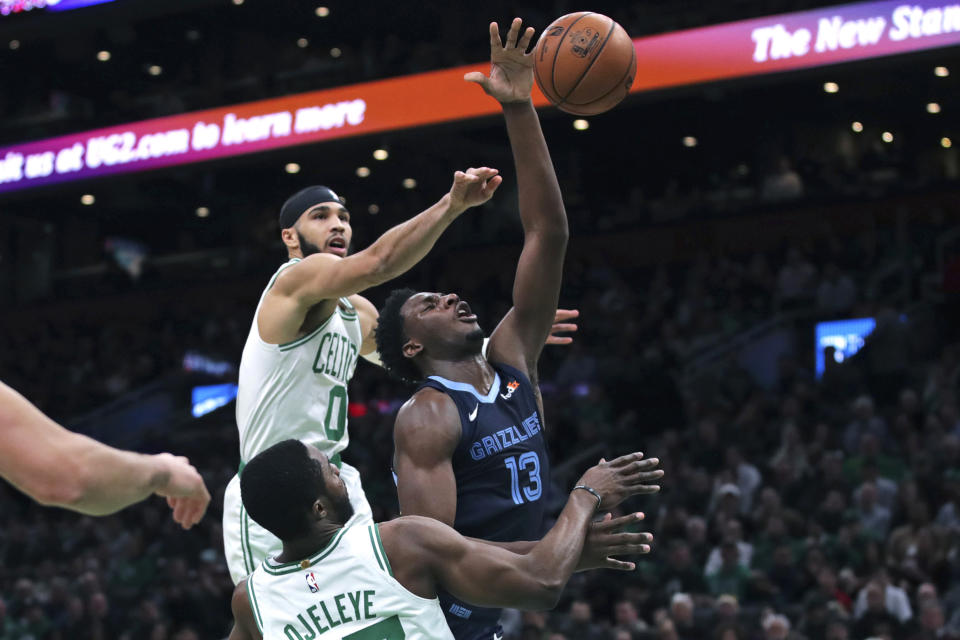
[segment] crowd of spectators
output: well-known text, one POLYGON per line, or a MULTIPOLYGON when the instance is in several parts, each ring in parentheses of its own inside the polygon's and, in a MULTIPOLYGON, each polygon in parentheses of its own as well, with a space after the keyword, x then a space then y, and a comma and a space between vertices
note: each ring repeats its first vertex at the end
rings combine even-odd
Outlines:
MULTIPOLYGON (((655 534, 654 551, 631 573, 593 572, 574 576, 557 611, 537 613, 507 612, 507 637, 535 640, 590 639, 899 639, 960 637, 960 512, 960 414, 957 395, 960 353, 949 328, 933 328, 919 341, 886 316, 897 315, 866 294, 871 272, 881 266, 895 239, 881 231, 852 247, 829 235, 776 252, 752 252, 635 269, 586 254, 569 260, 562 303, 584 311, 574 346, 545 350, 541 368, 550 446, 557 469, 548 499, 557 508, 575 475, 594 460, 576 457, 585 450, 600 455, 639 449, 659 457, 667 473, 661 494, 623 505, 647 513, 643 528, 655 534), (776 378, 757 381, 733 361, 724 362, 713 381, 692 391, 682 383, 682 370, 690 355, 779 312, 799 311, 819 318, 877 314, 880 327, 859 356, 840 365, 830 357, 823 378, 816 381, 803 354, 782 358, 776 378)), ((93 519, 36 506, 4 484, 0 494, 0 638, 206 638, 227 636, 231 587, 221 552, 221 495, 238 462, 231 408, 146 436, 144 449, 172 448, 192 457, 216 498, 201 526, 187 534, 176 529, 161 501, 151 501, 109 518, 93 519)), ((3 377, 62 421, 179 367, 188 348, 235 361, 246 335, 251 310, 237 300, 206 301, 201 311, 169 303, 139 319, 54 318, 3 335, 3 377)), ((392 416, 410 390, 361 363, 351 386, 349 461, 360 469, 377 520, 398 515, 390 473, 392 416)), ((482 282, 461 279, 468 265, 447 262, 439 289, 470 281, 469 300, 482 319, 504 313, 512 274, 495 272, 482 282)), ((924 233, 906 239, 923 245, 924 233)))

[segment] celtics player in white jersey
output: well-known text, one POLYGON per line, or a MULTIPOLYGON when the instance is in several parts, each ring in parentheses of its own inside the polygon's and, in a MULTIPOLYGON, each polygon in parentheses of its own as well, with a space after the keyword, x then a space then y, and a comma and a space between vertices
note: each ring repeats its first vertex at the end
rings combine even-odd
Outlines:
POLYGON ((297 440, 286 440, 267 449, 250 460, 241 479, 242 501, 253 517, 282 540, 282 552, 266 559, 235 590, 232 601, 235 623, 229 640, 310 640, 314 638, 360 640, 400 640, 453 639, 435 593, 440 586, 468 602, 488 607, 507 606, 539 610, 555 606, 572 571, 594 568, 634 569, 633 563, 614 560, 611 556, 648 553, 651 534, 621 532, 626 525, 636 524, 643 514, 636 513, 590 525, 598 509, 610 509, 626 498, 648 490, 663 475, 654 469, 659 461, 635 453, 592 467, 579 479, 554 527, 539 541, 501 544, 466 538, 439 521, 414 515, 379 524, 357 522, 342 472, 322 452, 297 440))
POLYGON ((481 167, 456 172, 450 192, 422 213, 391 229, 365 250, 348 255, 352 234, 350 215, 341 198, 326 186, 306 187, 283 203, 279 219, 282 238, 290 259, 278 269, 261 296, 241 359, 236 415, 239 431, 241 463, 238 472, 225 491, 223 524, 225 553, 231 576, 236 584, 271 552, 279 552, 281 542, 247 516, 240 499, 239 477, 247 460, 278 441, 294 437, 323 451, 343 473, 359 521, 370 521, 372 515, 355 468, 340 462, 340 452, 347 447, 347 386, 359 356, 375 353, 374 330, 378 316, 374 305, 356 293, 387 281, 407 271, 425 256, 446 227, 465 211, 490 199, 502 181, 496 169, 481 167))
MULTIPOLYGON (((421 214, 387 231, 367 249, 348 256, 352 234, 350 215, 341 198, 328 187, 314 186, 302 190, 284 202, 279 218, 282 239, 290 257, 270 280, 259 302, 241 358, 236 416, 240 435, 240 470, 225 489, 223 518, 224 548, 229 570, 236 584, 270 553, 280 551, 280 541, 249 518, 240 501, 239 479, 245 461, 278 441, 295 437, 322 450, 338 466, 348 486, 358 520, 369 521, 372 515, 355 468, 340 461, 340 453, 348 446, 347 413, 347 386, 360 355, 378 364, 374 331, 378 316, 375 306, 357 293, 402 274, 424 257, 445 228, 465 210, 490 199, 502 180, 495 169, 483 167, 455 173, 451 191, 421 214)), ((573 330, 577 327, 563 322, 577 316, 577 311, 558 310, 553 333, 573 330)), ((568 344, 571 338, 550 335, 547 343, 568 344)))

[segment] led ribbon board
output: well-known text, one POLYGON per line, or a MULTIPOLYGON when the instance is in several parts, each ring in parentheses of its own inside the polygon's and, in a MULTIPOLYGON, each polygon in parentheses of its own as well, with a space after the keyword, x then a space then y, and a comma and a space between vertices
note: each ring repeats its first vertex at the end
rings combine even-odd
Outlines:
POLYGON ((95 5, 113 2, 116 0, 0 0, 0 17, 16 14, 46 9, 48 11, 54 12, 70 10, 95 5))
MULTIPOLYGON (((0 148, 0 193, 80 179, 189 163, 345 137, 420 126, 496 114, 499 108, 494 101, 483 96, 479 88, 461 79, 467 71, 488 69, 484 63, 149 120, 0 148)), ((897 0, 853 4, 755 19, 635 39, 639 71, 631 92, 637 92, 812 67, 960 44, 960 5, 918 1, 907 5, 897 0)), ((534 88, 534 103, 545 107, 547 100, 534 88)))

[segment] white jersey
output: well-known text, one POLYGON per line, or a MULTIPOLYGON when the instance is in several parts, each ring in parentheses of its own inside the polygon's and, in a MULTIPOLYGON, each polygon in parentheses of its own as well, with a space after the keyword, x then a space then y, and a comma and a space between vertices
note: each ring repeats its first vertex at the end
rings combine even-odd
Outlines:
POLYGON ((241 464, 280 441, 292 438, 314 446, 332 459, 350 443, 347 428, 347 385, 355 369, 363 338, 357 311, 344 297, 340 299, 337 309, 324 323, 307 335, 286 344, 274 345, 263 341, 258 331, 257 318, 265 296, 283 270, 300 261, 295 257, 280 267, 272 278, 261 296, 243 352, 239 372, 239 388, 236 406, 236 418, 239 430, 241 464))
POLYGON ((255 620, 264 640, 305 640, 322 636, 324 640, 420 640, 453 639, 437 599, 426 599, 412 594, 395 579, 381 542, 378 525, 350 525, 341 529, 325 548, 304 561, 281 565, 269 557, 247 578, 247 592, 255 620))

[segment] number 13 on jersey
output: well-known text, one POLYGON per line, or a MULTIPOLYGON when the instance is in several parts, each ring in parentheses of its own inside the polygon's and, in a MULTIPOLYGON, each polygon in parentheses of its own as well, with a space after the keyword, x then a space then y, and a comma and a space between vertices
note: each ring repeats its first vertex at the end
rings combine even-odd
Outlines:
POLYGON ((540 476, 540 461, 537 453, 533 451, 505 458, 505 465, 510 472, 511 492, 514 503, 518 505, 528 502, 538 501, 542 494, 542 486, 540 476), (523 480, 525 485, 521 487, 521 474, 526 476, 523 480))

